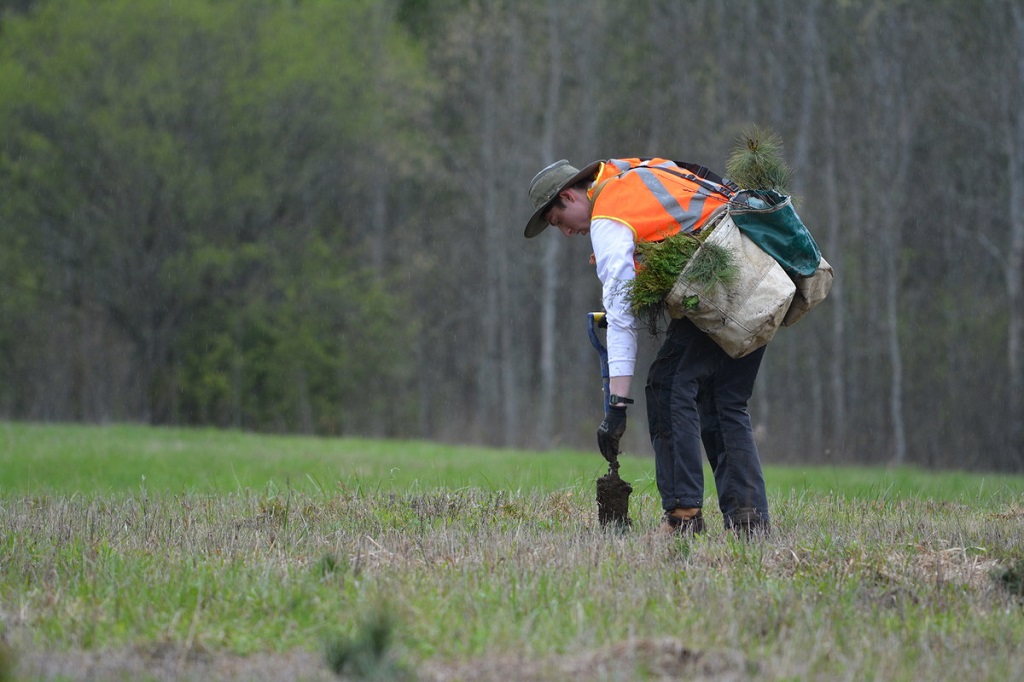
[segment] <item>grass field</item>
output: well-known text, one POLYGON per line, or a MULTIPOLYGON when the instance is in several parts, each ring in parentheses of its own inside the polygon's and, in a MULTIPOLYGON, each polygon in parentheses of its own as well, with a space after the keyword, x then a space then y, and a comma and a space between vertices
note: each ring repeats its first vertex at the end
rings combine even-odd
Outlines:
POLYGON ((635 525, 624 533, 598 528, 593 483, 605 470, 597 452, 539 453, 406 442, 259 436, 234 432, 117 426, 0 425, 0 680, 319 680, 346 679, 489 680, 493 679, 916 680, 1003 680, 1024 678, 1024 477, 859 468, 766 467, 775 530, 768 540, 742 541, 722 531, 710 475, 706 511, 710 532, 693 540, 653 535, 659 513, 650 458, 625 458, 621 474, 635 486, 629 509, 635 525))

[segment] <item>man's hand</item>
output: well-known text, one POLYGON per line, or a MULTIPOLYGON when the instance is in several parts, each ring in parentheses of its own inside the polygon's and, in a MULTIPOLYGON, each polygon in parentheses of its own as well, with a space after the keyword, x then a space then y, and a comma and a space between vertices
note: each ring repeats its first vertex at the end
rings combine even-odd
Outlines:
POLYGON ((616 464, 619 451, 620 440, 625 432, 627 420, 626 415, 626 407, 610 406, 604 420, 600 425, 597 432, 598 443, 601 453, 610 464, 616 464))

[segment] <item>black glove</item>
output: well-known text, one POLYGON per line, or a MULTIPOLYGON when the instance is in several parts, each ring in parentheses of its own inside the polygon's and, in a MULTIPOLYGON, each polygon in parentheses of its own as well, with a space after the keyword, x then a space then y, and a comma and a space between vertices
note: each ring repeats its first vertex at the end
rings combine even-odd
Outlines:
POLYGON ((598 445, 602 455, 611 464, 616 464, 619 452, 619 442, 625 432, 627 420, 626 415, 626 407, 610 406, 604 420, 600 425, 597 432, 598 445))

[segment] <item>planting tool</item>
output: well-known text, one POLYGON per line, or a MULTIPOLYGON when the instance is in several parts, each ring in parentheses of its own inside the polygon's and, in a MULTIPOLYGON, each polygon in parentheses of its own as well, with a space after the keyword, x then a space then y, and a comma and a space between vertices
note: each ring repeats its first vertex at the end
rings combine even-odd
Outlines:
POLYGON ((588 332, 591 343, 597 351, 599 355, 603 385, 604 407, 604 414, 607 415, 609 410, 609 405, 608 401, 609 393, 609 383, 610 379, 609 374, 607 349, 602 343, 597 334, 597 328, 607 328, 607 321, 605 312, 592 312, 588 314, 588 332))
MULTIPOLYGON (((597 480, 597 498, 599 523, 603 526, 611 524, 619 526, 627 526, 631 524, 628 514, 628 502, 633 486, 619 477, 619 465, 616 452, 609 464, 608 473, 597 480)), ((599 356, 603 386, 603 410, 606 417, 609 412, 610 381, 607 350, 597 334, 597 328, 607 329, 607 320, 605 312, 590 312, 588 316, 588 334, 591 342, 599 356)))

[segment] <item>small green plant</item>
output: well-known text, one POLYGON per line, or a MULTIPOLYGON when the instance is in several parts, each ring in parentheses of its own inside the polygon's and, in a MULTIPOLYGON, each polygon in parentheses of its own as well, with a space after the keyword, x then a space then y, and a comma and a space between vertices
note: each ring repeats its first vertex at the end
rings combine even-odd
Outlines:
POLYGON ((1019 598, 1024 597, 1024 559, 1017 559, 1013 564, 998 570, 995 576, 999 584, 1012 595, 1019 598))
POLYGON ((678 536, 670 546, 670 550, 679 560, 684 561, 688 560, 692 553, 692 545, 691 538, 683 536, 678 536))
POLYGON ((394 658, 392 649, 396 624, 393 616, 390 611, 384 608, 378 608, 367 614, 357 627, 355 633, 347 637, 339 637, 327 642, 325 655, 329 669, 337 675, 348 679, 369 680, 399 680, 407 678, 406 672, 394 658))
POLYGON ((260 501, 258 509, 258 517, 260 521, 271 523, 287 524, 288 518, 288 505, 282 500, 280 496, 275 496, 260 501))
POLYGON ((781 137, 769 128, 760 126, 753 126, 740 135, 726 166, 727 176, 744 189, 771 189, 787 195, 792 172, 782 155, 783 145, 781 137))
POLYGON ((320 577, 327 578, 336 574, 346 572, 348 568, 348 562, 346 558, 339 559, 333 554, 328 553, 323 555, 316 564, 314 570, 320 577))

